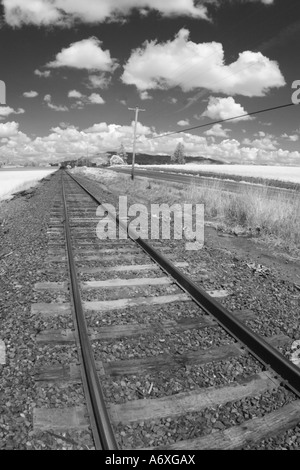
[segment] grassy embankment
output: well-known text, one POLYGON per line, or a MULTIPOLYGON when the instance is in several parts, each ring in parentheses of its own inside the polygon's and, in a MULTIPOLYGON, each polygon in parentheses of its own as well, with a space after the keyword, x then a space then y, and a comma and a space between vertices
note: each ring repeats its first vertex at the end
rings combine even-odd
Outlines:
MULTIPOLYGON (((268 186, 272 186, 285 189, 300 191, 300 184, 298 183, 280 180, 281 179, 273 179, 254 176, 239 175, 223 173, 211 172, 207 171, 186 169, 183 165, 183 169, 176 169, 172 168, 168 169, 168 167, 164 165, 164 171, 170 171, 173 173, 181 173, 191 175, 213 178, 217 180, 230 180, 238 182, 244 182, 261 185, 268 186)), ((158 171, 162 169, 162 166, 151 166, 151 170, 158 171)), ((148 169, 144 165, 143 169, 144 168, 148 169)))
MULTIPOLYGON (((224 192, 219 182, 214 181, 201 187, 193 185, 174 184, 170 185, 165 182, 156 182, 144 179, 135 179, 134 184, 128 175, 99 170, 99 174, 92 177, 108 187, 112 191, 130 196, 139 202, 158 203, 165 203, 172 204, 178 202, 184 203, 204 204, 206 220, 214 222, 217 228, 238 233, 242 231, 251 234, 259 240, 266 241, 292 254, 300 253, 300 198, 292 196, 288 198, 280 194, 271 198, 266 194, 267 188, 245 189, 244 193, 236 194, 224 192)), ((83 175, 84 170, 80 170, 83 175)), ((88 172, 86 176, 91 176, 88 172)))

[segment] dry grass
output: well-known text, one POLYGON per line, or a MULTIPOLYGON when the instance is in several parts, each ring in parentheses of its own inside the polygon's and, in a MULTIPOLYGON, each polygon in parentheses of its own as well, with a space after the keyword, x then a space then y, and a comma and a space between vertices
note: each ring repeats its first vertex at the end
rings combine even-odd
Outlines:
POLYGON ((290 252, 298 251, 300 247, 300 199, 295 196, 293 197, 279 194, 271 197, 267 194, 267 188, 255 189, 246 189, 240 194, 232 193, 228 193, 218 189, 218 184, 216 183, 214 189, 206 188, 192 187, 187 190, 187 199, 194 203, 203 203, 205 206, 205 213, 208 218, 215 219, 227 229, 239 228, 252 233, 259 234, 262 239, 270 241, 274 244, 278 245, 290 252))
MULTIPOLYGON (((143 179, 136 179, 133 183, 128 175, 118 173, 109 183, 109 188, 119 193, 126 194, 143 203, 185 203, 204 204, 206 219, 213 221, 221 227, 227 230, 236 230, 250 232, 260 239, 271 242, 290 253, 298 253, 300 248, 300 198, 289 196, 279 194, 272 198, 267 195, 267 188, 247 188, 239 194, 222 191, 222 185, 218 182, 204 183, 201 187, 196 185, 172 184, 143 179)), ((105 172, 96 177, 105 185, 105 172)))

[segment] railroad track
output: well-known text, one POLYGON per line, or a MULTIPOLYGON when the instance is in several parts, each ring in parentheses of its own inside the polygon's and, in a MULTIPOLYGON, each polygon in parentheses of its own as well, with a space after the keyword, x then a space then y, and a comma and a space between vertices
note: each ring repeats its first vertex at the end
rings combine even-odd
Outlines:
POLYGON ((35 380, 40 394, 46 389, 71 390, 82 387, 82 404, 74 399, 74 406, 63 407, 63 400, 56 402, 56 406, 37 406, 34 411, 34 430, 38 433, 49 433, 72 442, 72 433, 92 432, 93 443, 89 448, 104 449, 162 449, 177 450, 246 448, 296 426, 300 421, 300 370, 278 351, 291 344, 291 339, 283 334, 262 338, 245 325, 254 315, 249 311, 230 313, 218 301, 229 294, 224 288, 207 292, 199 287, 200 282, 211 275, 205 263, 200 267, 196 282, 189 278, 187 261, 178 258, 175 252, 159 240, 148 243, 140 239, 99 240, 95 230, 97 224, 96 209, 100 201, 87 191, 84 179, 76 180, 65 172, 62 177, 62 192, 54 202, 49 227, 49 250, 47 264, 50 282, 35 284, 37 302, 32 305, 32 314, 44 318, 49 327, 37 333, 36 340, 46 363, 35 371, 35 380))

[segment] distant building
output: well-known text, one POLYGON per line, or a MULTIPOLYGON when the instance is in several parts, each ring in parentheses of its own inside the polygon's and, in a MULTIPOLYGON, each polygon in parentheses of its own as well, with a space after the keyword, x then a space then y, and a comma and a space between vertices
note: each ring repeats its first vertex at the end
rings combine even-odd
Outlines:
POLYGON ((111 166, 120 165, 124 165, 125 163, 123 159, 118 155, 113 155, 110 159, 110 164, 111 166))

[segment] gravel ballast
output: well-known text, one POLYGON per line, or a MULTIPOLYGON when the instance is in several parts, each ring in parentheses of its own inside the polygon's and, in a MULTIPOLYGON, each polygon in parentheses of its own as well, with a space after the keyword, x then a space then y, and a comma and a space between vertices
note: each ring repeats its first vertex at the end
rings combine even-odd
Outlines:
MULTIPOLYGON (((31 304, 37 302, 64 302, 69 300, 68 293, 36 292, 34 286, 36 282, 64 281, 65 262, 44 262, 49 257, 47 227, 53 207, 48 201, 57 201, 60 189, 60 175, 55 173, 49 181, 42 183, 31 193, 0 204, 0 218, 5 221, 1 227, 0 263, 1 303, 1 338, 6 346, 6 364, 0 365, 0 449, 92 449, 93 445, 89 431, 66 433, 34 433, 32 423, 33 409, 39 406, 51 408, 70 407, 85 404, 81 384, 36 384, 34 374, 37 368, 49 365, 62 365, 78 362, 75 344, 66 346, 37 344, 36 336, 45 329, 72 328, 72 316, 57 316, 49 318, 38 317, 31 312, 31 304)), ((283 281, 271 271, 265 271, 262 275, 244 260, 208 244, 200 252, 187 252, 182 241, 163 241, 162 246, 171 247, 177 261, 188 261, 189 265, 184 271, 206 289, 227 289, 230 295, 218 301, 232 311, 252 311, 254 316, 244 321, 264 336, 286 334, 293 341, 299 338, 299 291, 291 282, 283 281), (204 269, 207 277, 200 279, 204 269)), ((121 425, 116 428, 118 442, 126 448, 170 445, 176 441, 197 437, 241 423, 255 416, 261 416, 295 399, 292 393, 281 387, 256 398, 227 404, 217 409, 208 408, 202 412, 172 419, 156 420, 131 426, 121 425)), ((151 389, 151 398, 174 394, 183 390, 221 386, 249 377, 262 370, 256 360, 246 355, 215 363, 188 366, 178 370, 163 371, 155 374, 133 375, 103 379, 104 394, 112 404, 144 398, 151 389)), ((173 334, 151 334, 128 340, 96 341, 92 344, 98 360, 109 361, 170 353, 183 353, 185 349, 207 349, 232 342, 223 331, 219 335, 219 326, 173 334)), ((123 311, 103 312, 99 318, 94 313, 88 312, 88 327, 96 329, 101 326, 189 318, 200 318, 203 313, 191 301, 152 308, 136 307, 123 311)), ((256 448, 298 448, 300 431, 296 428, 282 437, 264 440, 256 448)), ((93 290, 83 292, 83 300, 99 300, 117 298, 116 292, 111 296, 108 289, 100 294, 93 290)), ((143 295, 157 296, 168 290, 177 292, 177 287, 171 286, 165 289, 146 287, 143 295)), ((122 276, 98 275, 80 275, 81 280, 106 279, 122 276)), ((142 295, 142 290, 136 288, 129 293, 126 288, 118 292, 125 297, 142 295)), ((120 259, 101 262, 102 266, 119 266, 120 259)), ((97 262, 80 261, 77 266, 98 266, 97 262)), ((137 264, 149 264, 149 259, 144 255, 141 259, 135 258, 137 264)), ((287 345, 281 349, 289 358, 291 346, 287 345)), ((106 202, 114 201, 114 196, 108 195, 106 202)), ((132 264, 130 259, 121 264, 132 264)))
MULTIPOLYGON (((43 181, 27 194, 0 203, 0 218, 2 222, 0 229, 0 284, 1 324, 0 339, 4 342, 6 350, 6 363, 0 366, 0 450, 90 449, 94 446, 88 431, 54 434, 49 432, 37 433, 33 431, 33 409, 38 406, 72 406, 83 398, 81 387, 73 388, 71 392, 67 390, 58 392, 54 387, 40 387, 35 384, 34 373, 44 354, 35 339, 40 330, 49 327, 48 323, 31 314, 31 304, 36 301, 38 295, 34 290, 34 284, 38 282, 59 280, 55 273, 52 277, 44 267, 48 249, 48 240, 47 231, 53 202, 61 192, 60 175, 55 172, 47 181, 43 181)), ((70 327, 70 322, 62 318, 61 325, 70 327)), ((56 329, 60 324, 59 319, 55 324, 56 329)))

